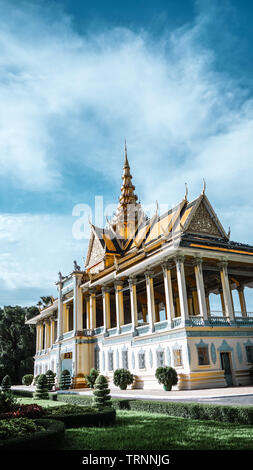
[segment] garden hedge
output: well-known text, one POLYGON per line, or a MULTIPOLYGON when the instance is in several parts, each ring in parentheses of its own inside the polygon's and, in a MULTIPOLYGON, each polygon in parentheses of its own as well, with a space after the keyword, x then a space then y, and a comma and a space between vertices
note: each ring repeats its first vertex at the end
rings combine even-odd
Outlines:
MULTIPOLYGON (((213 420, 217 421, 253 425, 253 406, 245 406, 205 404, 200 403, 174 402, 149 400, 125 399, 111 399, 112 406, 116 409, 123 409, 135 411, 143 411, 151 413, 161 413, 170 416, 174 416, 186 418, 205 420, 213 420)), ((57 400, 69 403, 83 405, 91 405, 92 397, 85 396, 74 394, 57 394, 57 400)))
POLYGON ((62 440, 64 436, 65 430, 65 426, 63 422, 54 420, 43 419, 35 419, 34 422, 43 426, 47 429, 43 431, 36 432, 33 436, 8 439, 0 441, 0 451, 8 450, 13 449, 17 450, 50 449, 55 449, 62 440))
POLYGON ((109 407, 99 411, 90 409, 87 413, 84 408, 83 413, 78 412, 71 414, 64 414, 64 411, 61 415, 61 410, 54 416, 48 416, 48 418, 62 421, 66 428, 90 427, 109 426, 115 424, 116 415, 116 410, 109 407))
MULTIPOLYGON (((34 392, 29 390, 20 389, 11 389, 11 391, 15 396, 20 397, 24 397, 33 398, 33 396, 34 392)), ((57 400, 57 397, 56 392, 49 392, 49 400, 57 400)))

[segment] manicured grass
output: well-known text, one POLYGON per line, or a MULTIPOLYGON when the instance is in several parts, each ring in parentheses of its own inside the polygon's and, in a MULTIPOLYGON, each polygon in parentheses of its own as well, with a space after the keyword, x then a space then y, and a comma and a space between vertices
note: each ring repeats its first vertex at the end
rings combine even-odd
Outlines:
POLYGON ((113 427, 99 428, 90 428, 68 429, 65 433, 65 439, 61 446, 62 449, 68 450, 72 449, 79 450, 229 450, 238 450, 253 449, 253 426, 242 426, 225 423, 220 423, 212 421, 204 421, 181 418, 170 417, 159 414, 152 414, 143 412, 123 411, 117 411, 117 418, 116 423, 113 427))
MULTIPOLYGON (((65 434, 65 438, 61 445, 61 449, 68 450, 253 450, 253 426, 247 425, 240 425, 207 420, 201 420, 177 417, 173 417, 162 414, 137 411, 131 411, 117 410, 116 425, 107 427, 66 429, 65 434)), ((53 407, 66 406, 65 402, 27 398, 19 398, 19 402, 23 404, 36 403, 44 407, 53 407)))
POLYGON ((66 406, 66 403, 63 402, 50 400, 36 399, 29 397, 17 397, 18 402, 21 404, 35 404, 35 403, 43 407, 58 407, 64 405, 66 406))

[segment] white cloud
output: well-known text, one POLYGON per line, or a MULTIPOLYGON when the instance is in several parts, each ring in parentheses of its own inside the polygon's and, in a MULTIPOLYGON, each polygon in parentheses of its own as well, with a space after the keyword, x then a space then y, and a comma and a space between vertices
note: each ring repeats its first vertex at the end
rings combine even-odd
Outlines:
MULTIPOLYGON (((214 176, 218 182, 233 185, 238 172, 247 179, 247 165, 252 161, 250 148, 253 107, 238 84, 215 70, 214 53, 201 45, 201 35, 206 23, 206 16, 198 16, 194 24, 166 34, 155 41, 145 32, 134 33, 129 30, 120 28, 109 31, 89 33, 85 36, 77 36, 64 16, 59 16, 58 23, 49 22, 49 11, 28 7, 23 10, 12 8, 11 22, 0 20, 2 49, 0 91, 1 104, 0 119, 1 128, 0 143, 1 174, 13 174, 18 184, 30 190, 55 190, 60 183, 65 159, 82 162, 89 167, 110 173, 114 179, 118 178, 121 165, 123 138, 127 137, 130 158, 136 178, 137 188, 147 202, 162 198, 162 202, 173 202, 183 195, 185 177, 193 191, 198 191, 203 177, 210 178, 210 184, 214 185, 214 176)), ((240 198, 248 188, 248 183, 237 189, 240 198)))
POLYGON ((44 292, 47 288, 49 293, 55 290, 54 284, 58 279, 58 271, 62 271, 66 275, 72 270, 74 258, 82 267, 84 264, 83 258, 87 247, 87 241, 83 240, 78 241, 73 238, 71 230, 74 219, 70 216, 49 215, 41 214, 5 214, 0 216, 0 241, 1 245, 0 266, 0 280, 1 288, 9 290, 13 289, 40 288, 44 292))
MULTIPOLYGON (((253 243, 249 215, 252 211, 251 195, 253 116, 253 102, 237 82, 223 72, 216 72, 215 52, 206 48, 201 36, 207 25, 205 14, 198 16, 195 22, 154 40, 150 34, 121 28, 91 32, 81 36, 74 31, 66 16, 59 14, 57 23, 50 16, 50 7, 13 6, 1 0, 0 37, 0 176, 12 180, 17 186, 29 191, 56 191, 64 188, 63 174, 66 163, 99 170, 120 183, 123 154, 123 139, 127 137, 129 157, 137 193, 146 204, 153 203, 156 199, 162 204, 174 204, 184 196, 184 183, 188 182, 190 198, 196 197, 202 189, 202 177, 207 180, 207 193, 226 229, 231 224, 232 238, 253 243), (238 222, 243 213, 244 224, 238 222)), ((8 288, 34 286, 50 286, 58 270, 68 271, 73 258, 83 253, 83 244, 72 244, 70 223, 67 217, 53 216, 7 215, 0 219, 0 236, 2 256, 0 264, 0 277, 8 288)))

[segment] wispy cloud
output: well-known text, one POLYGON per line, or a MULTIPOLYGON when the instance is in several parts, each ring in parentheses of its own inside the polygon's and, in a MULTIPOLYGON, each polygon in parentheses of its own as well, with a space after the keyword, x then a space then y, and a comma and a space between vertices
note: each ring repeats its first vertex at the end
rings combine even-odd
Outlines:
POLYGON ((0 241, 1 249, 0 272, 0 305, 2 305, 2 297, 6 298, 6 292, 12 299, 15 291, 24 289, 27 295, 26 302, 29 303, 29 291, 32 298, 33 296, 33 291, 41 291, 41 295, 47 292, 55 296, 56 292, 55 282, 58 278, 57 273, 61 270, 64 274, 68 274, 73 268, 73 261, 76 257, 79 263, 84 262, 85 250, 87 246, 87 240, 74 240, 71 232, 73 220, 72 216, 58 216, 54 214, 49 215, 39 214, 35 215, 27 214, 2 214, 0 217, 0 241))
MULTIPOLYGON (((55 9, 53 18, 50 4, 37 6, 22 2, 15 6, 6 1, 0 1, 0 48, 0 171, 1 177, 10 180, 13 186, 27 191, 46 192, 69 191, 67 168, 95 170, 109 176, 112 184, 120 183, 123 140, 127 138, 131 166, 138 195, 144 203, 152 203, 157 199, 162 204, 175 204, 184 194, 184 182, 189 183, 189 197, 195 197, 201 190, 202 178, 206 178, 208 194, 226 227, 231 224, 233 238, 252 243, 252 227, 238 223, 241 214, 252 211, 251 194, 252 167, 253 103, 248 90, 242 87, 239 80, 216 68, 216 51, 205 41, 214 11, 203 7, 192 23, 173 31, 164 30, 160 38, 144 31, 134 32, 126 28, 98 31, 89 30, 82 36, 75 31, 68 17, 55 9)), ((74 244, 71 237, 71 222, 67 242, 59 243, 65 220, 54 219, 60 224, 52 238, 45 236, 42 243, 33 244, 33 227, 47 227, 50 234, 51 215, 43 226, 41 219, 25 218, 16 216, 21 228, 16 244, 11 240, 18 232, 10 230, 4 246, 4 255, 0 269, 0 276, 10 288, 21 284, 46 285, 58 268, 66 269, 66 243, 74 244), (25 240, 30 257, 24 260, 22 244, 25 240), (47 249, 51 250, 51 259, 43 257, 47 249), (47 267, 42 269, 45 258, 47 267)), ((0 228, 13 223, 7 215, 0 228)), ((69 247, 69 252, 77 254, 77 245, 69 247)))

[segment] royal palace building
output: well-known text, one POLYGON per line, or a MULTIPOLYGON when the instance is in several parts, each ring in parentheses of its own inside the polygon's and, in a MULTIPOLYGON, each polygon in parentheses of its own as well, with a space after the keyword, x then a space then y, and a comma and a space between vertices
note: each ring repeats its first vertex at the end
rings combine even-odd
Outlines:
POLYGON ((117 211, 104 229, 91 224, 90 237, 85 266, 81 268, 74 261, 74 270, 66 277, 59 273, 57 284, 58 296, 35 317, 26 322, 36 324, 37 333, 34 375, 45 372, 50 369, 57 373, 58 378, 62 369, 69 369, 73 378, 73 386, 78 389, 86 386, 85 377, 93 366, 107 376, 111 387, 114 369, 127 368, 135 375, 134 388, 156 389, 161 388, 155 377, 156 368, 163 365, 170 365, 176 369, 179 377, 177 389, 190 389, 247 385, 250 381, 250 370, 253 363, 253 317, 247 310, 245 290, 253 286, 253 246, 230 241, 230 234, 224 230, 205 193, 205 184, 199 197, 190 202, 187 193, 179 204, 160 216, 156 209, 154 216, 147 218, 135 193, 125 146, 125 156, 120 197, 117 211), (219 300, 220 310, 211 306, 210 298, 219 300), (236 295, 239 311, 235 310, 234 301, 236 295))

